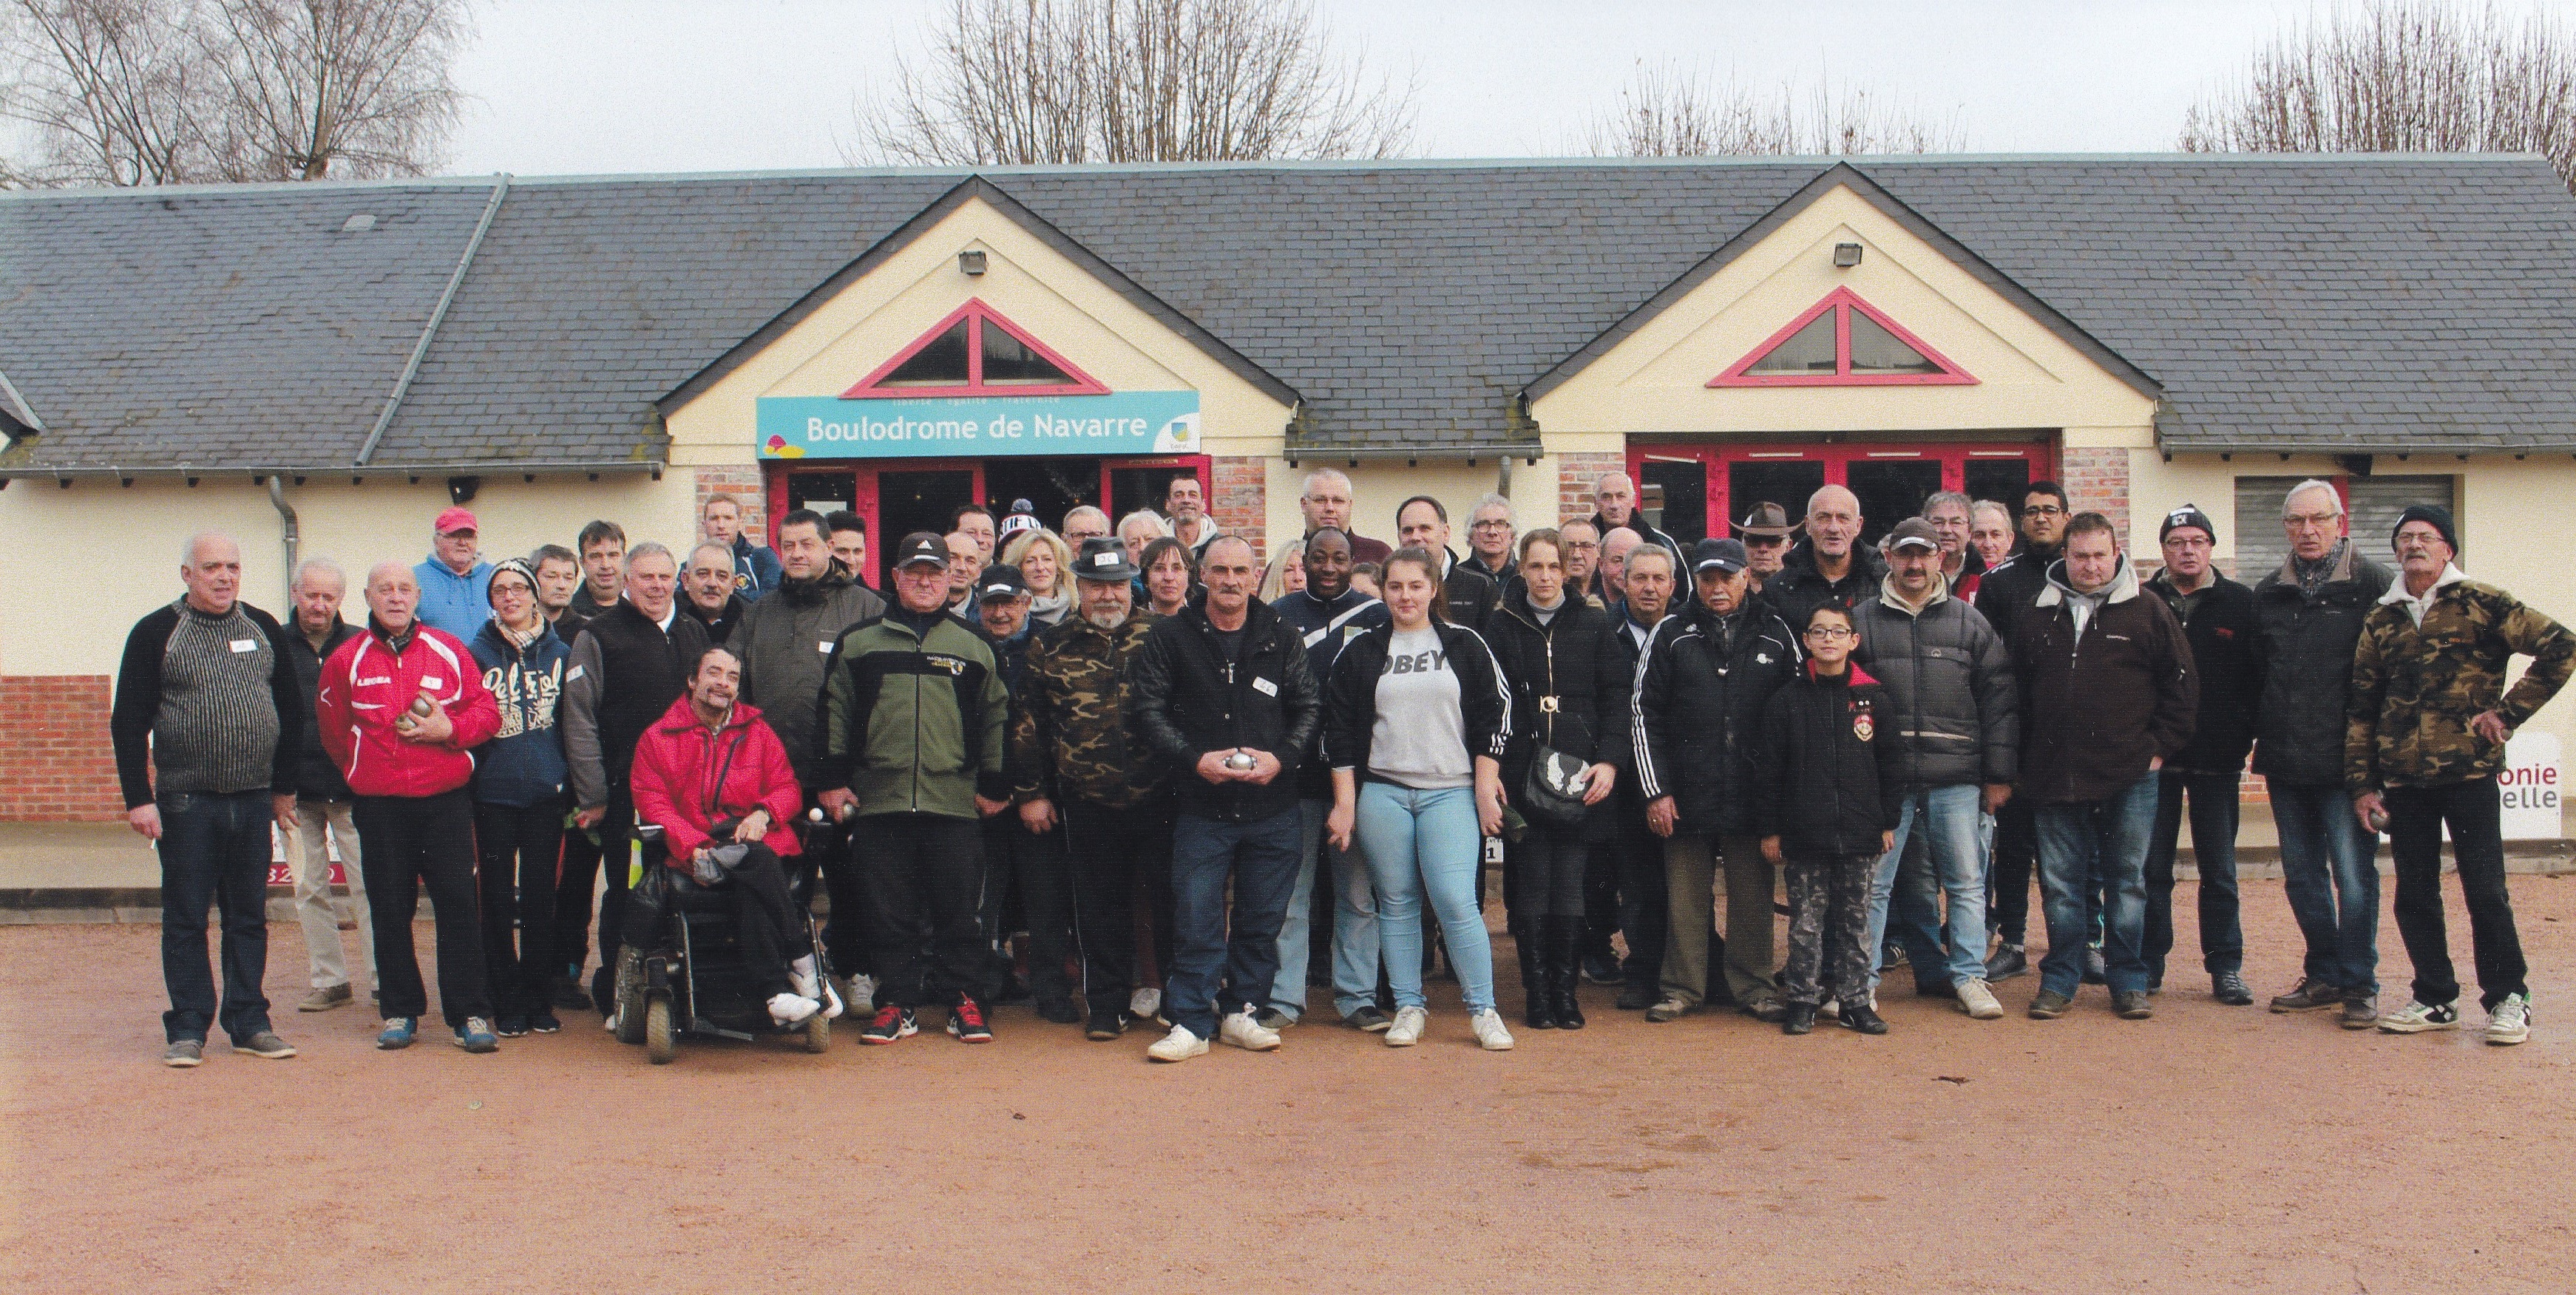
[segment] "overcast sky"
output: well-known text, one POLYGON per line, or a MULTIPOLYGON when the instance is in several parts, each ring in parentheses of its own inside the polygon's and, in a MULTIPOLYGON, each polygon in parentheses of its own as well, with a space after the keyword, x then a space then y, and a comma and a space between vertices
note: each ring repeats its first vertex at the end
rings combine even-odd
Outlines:
MULTIPOLYGON (((1585 121, 1610 101, 1641 60, 1670 60, 1760 84, 1860 83, 1957 125, 1969 150, 1995 152, 2169 150, 2192 99, 2240 65, 2262 39, 2316 7, 2304 0, 1864 0, 1538 3, 1533 0, 1315 0, 1341 50, 1417 88, 1417 152, 1433 157, 1507 157, 1570 153, 1585 121)), ((806 168, 840 166, 855 99, 885 87, 899 51, 918 51, 937 0, 478 0, 479 39, 459 70, 475 100, 453 143, 452 172, 544 174, 806 168)), ((2576 0, 2520 0, 2540 4, 2565 15, 2576 0)))

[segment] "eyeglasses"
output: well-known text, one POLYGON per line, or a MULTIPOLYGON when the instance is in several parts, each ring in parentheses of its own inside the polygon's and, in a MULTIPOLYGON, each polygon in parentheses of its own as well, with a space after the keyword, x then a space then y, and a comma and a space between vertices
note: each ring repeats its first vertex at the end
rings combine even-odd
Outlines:
POLYGON ((2340 519, 2340 514, 2294 514, 2285 516, 2284 521, 2289 526, 2302 529, 2327 529, 2336 526, 2340 519))
POLYGON ((2065 515, 2067 510, 2057 505, 2049 504, 2024 507, 2022 511, 2022 517, 2037 517, 2060 516, 2065 515))
POLYGON ((1470 529, 1479 530, 1510 530, 1512 525, 1511 521, 1500 519, 1486 519, 1473 522, 1470 529))
POLYGON ((1766 548, 1784 546, 1788 543, 1788 538, 1784 536, 1754 536, 1748 535, 1742 541, 1748 548, 1759 547, 1766 548))
POLYGON ((1831 642, 1856 637, 1855 631, 1848 627, 1836 625, 1821 625, 1808 628, 1806 638, 1823 642, 1831 642))

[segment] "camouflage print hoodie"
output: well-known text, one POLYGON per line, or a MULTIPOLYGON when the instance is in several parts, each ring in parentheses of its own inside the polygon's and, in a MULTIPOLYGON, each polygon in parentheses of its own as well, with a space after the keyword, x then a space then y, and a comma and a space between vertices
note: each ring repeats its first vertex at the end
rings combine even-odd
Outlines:
POLYGON ((2495 710, 2510 728, 2522 725, 2558 692, 2576 666, 2576 635, 2499 588, 2464 579, 2451 567, 2422 604, 2420 627, 2410 611, 2402 576, 2365 618, 2356 648, 2345 740, 2345 779, 2355 796, 2393 785, 2439 785, 2495 776, 2503 765, 2506 749, 2471 732, 2468 721, 2481 712, 2495 710), (2508 692, 2503 688, 2507 663, 2516 653, 2534 658, 2523 678, 2508 692))
POLYGON ((1109 808, 1129 808, 1141 803, 1158 779, 1154 753, 1126 726, 1128 668, 1158 616, 1141 610, 1115 630, 1101 630, 1076 612, 1038 634, 1030 647, 1010 733, 1008 769, 1016 802, 1071 795, 1109 808))

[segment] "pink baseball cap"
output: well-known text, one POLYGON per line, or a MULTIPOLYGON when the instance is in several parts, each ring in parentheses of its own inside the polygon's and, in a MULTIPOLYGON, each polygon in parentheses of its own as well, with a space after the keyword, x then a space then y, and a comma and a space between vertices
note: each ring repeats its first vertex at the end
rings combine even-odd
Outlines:
POLYGON ((438 514, 434 524, 434 533, 442 535, 462 531, 479 531, 476 517, 472 512, 462 507, 449 507, 438 514))

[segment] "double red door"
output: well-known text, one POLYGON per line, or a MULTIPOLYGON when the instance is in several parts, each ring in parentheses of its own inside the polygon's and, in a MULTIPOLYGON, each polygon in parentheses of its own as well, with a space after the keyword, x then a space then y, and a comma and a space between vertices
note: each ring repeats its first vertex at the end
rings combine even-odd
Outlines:
POLYGON ((1794 521, 1803 516, 1809 496, 1827 484, 1845 486, 1858 497, 1864 522, 1863 541, 1874 544, 1900 518, 1916 515, 1931 493, 1959 490, 1977 499, 1993 499, 2018 507, 2022 490, 2030 481, 2048 478, 2054 458, 2050 446, 2034 442, 1870 442, 1834 444, 1661 442, 1631 438, 1628 447, 1631 476, 1641 484, 1663 487, 1663 528, 1685 544, 1707 537, 1725 535, 1761 502, 1779 503, 1794 521))

